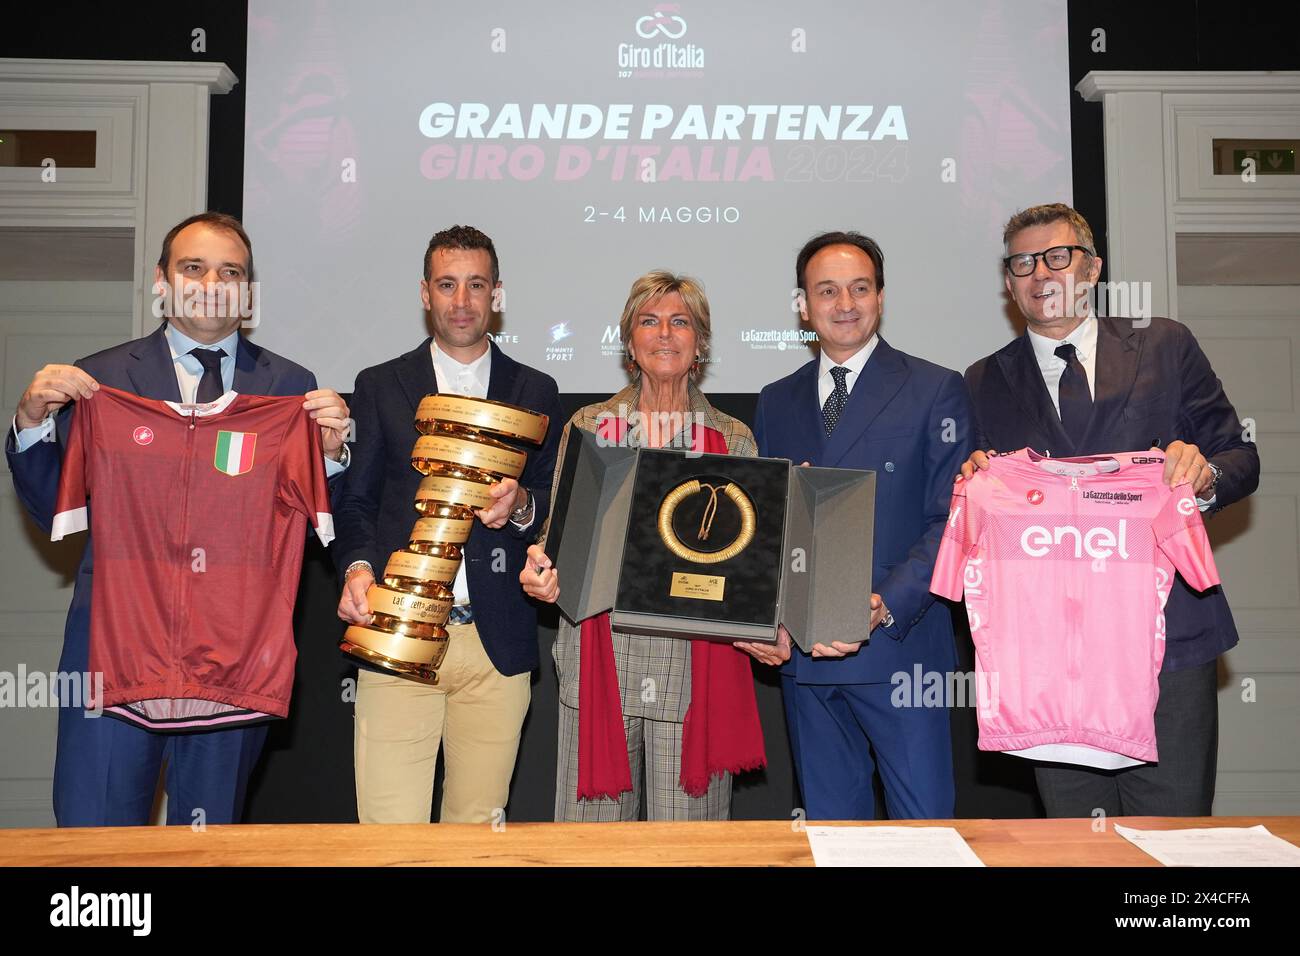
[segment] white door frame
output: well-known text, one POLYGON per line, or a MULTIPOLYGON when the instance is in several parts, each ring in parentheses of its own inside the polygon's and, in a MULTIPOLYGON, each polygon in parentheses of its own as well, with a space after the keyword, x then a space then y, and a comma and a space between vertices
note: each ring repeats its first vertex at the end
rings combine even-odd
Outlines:
POLYGON ((94 129, 98 134, 96 163, 93 169, 56 169, 53 183, 43 168, 0 168, 0 227, 130 227, 135 234, 135 335, 143 335, 157 324, 151 312, 154 258, 169 227, 206 207, 210 96, 229 92, 239 80, 223 62, 186 62, 28 59, 0 59, 0 128, 94 129))
POLYGON ((1085 100, 1103 102, 1107 220, 1108 279, 1114 282, 1150 282, 1152 314, 1177 318, 1176 233, 1300 233, 1300 176, 1270 177, 1262 174, 1249 184, 1237 176, 1214 176, 1209 142, 1214 138, 1300 138, 1300 72, 1144 72, 1092 71, 1075 87, 1085 100))
POLYGON ((1103 102, 1109 280, 1116 282, 1150 282, 1152 314, 1174 317, 1192 329, 1258 443, 1262 466, 1258 491, 1207 525, 1241 640, 1220 662, 1220 740, 1215 813, 1300 813, 1300 562, 1300 285, 1210 285, 1184 275, 1180 316, 1176 248, 1178 235, 1300 235, 1300 175, 1214 174, 1212 139, 1300 139, 1300 72, 1091 72, 1075 87, 1086 100, 1103 102))

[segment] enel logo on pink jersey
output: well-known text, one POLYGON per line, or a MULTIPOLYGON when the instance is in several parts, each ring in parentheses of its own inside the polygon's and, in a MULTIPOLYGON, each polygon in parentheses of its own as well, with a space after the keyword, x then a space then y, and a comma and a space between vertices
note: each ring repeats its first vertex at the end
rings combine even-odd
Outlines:
POLYGON ((1118 523, 1118 532, 1103 526, 1097 526, 1085 531, 1071 525, 1056 526, 1050 530, 1040 525, 1031 525, 1025 528, 1020 537, 1020 548, 1031 557, 1044 557, 1052 553, 1053 548, 1064 544, 1068 551, 1072 543, 1073 557, 1082 558, 1085 554, 1091 559, 1105 559, 1117 554, 1122 560, 1129 557, 1126 540, 1127 532, 1127 520, 1121 519, 1118 523))

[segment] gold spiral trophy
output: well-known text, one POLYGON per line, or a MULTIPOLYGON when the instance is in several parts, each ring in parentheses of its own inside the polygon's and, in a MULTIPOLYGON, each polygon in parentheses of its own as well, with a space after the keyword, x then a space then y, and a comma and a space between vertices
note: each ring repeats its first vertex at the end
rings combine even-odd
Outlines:
POLYGON ((366 592, 373 618, 369 625, 349 625, 340 644, 341 650, 388 671, 434 684, 448 645, 446 624, 453 605, 453 587, 475 519, 474 510, 490 507, 495 503, 488 490, 492 484, 505 478, 520 478, 527 454, 489 435, 541 444, 547 432, 549 416, 497 401, 445 394, 429 394, 418 405, 414 427, 421 433, 412 452, 412 466, 423 475, 413 503, 421 517, 415 522, 407 548, 392 552, 381 577, 366 592))

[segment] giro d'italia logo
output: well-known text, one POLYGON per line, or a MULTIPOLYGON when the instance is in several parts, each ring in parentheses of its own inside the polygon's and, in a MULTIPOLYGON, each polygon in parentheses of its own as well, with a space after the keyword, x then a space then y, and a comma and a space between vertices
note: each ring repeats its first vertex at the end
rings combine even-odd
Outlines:
POLYGON ((651 12, 636 18, 634 25, 635 42, 619 43, 617 52, 618 74, 620 78, 636 77, 641 78, 693 75, 704 69, 704 50, 695 44, 679 42, 687 35, 688 23, 680 14, 680 6, 675 3, 662 3, 654 6, 651 12))
MULTIPOLYGON (((671 40, 679 39, 686 33, 687 27, 686 21, 675 13, 671 15, 665 14, 662 9, 656 9, 653 14, 640 17, 636 22, 636 32, 639 37, 649 40, 662 36, 671 40)), ((675 5, 661 5, 669 11, 674 11, 679 8, 675 5)))

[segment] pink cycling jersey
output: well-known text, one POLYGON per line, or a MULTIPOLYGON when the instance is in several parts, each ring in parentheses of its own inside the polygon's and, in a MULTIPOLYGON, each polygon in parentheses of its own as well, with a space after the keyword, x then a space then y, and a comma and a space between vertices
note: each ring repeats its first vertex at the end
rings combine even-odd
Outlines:
POLYGON ((931 583, 932 592, 955 601, 964 597, 976 652, 977 684, 992 700, 982 700, 978 713, 980 749, 1011 752, 1033 758, 1114 767, 1157 760, 1154 717, 1164 645, 1164 608, 1176 569, 1198 591, 1220 583, 1200 512, 1187 482, 1172 489, 1163 481, 1164 454, 1154 451, 1054 460, 1027 449, 992 458, 988 469, 955 484, 949 516, 931 583))

